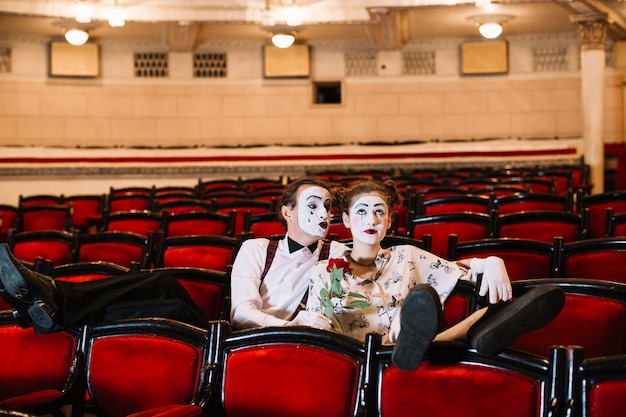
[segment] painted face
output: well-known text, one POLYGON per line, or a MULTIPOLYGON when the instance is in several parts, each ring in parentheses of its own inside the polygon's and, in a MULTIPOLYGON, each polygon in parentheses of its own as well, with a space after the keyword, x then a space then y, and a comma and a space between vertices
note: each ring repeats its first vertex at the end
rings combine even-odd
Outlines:
POLYGON ((373 245, 379 243, 385 236, 390 224, 390 217, 387 204, 377 193, 363 195, 358 198, 350 208, 349 217, 350 227, 353 239, 369 245, 373 245))
POLYGON ((319 186, 309 186, 300 191, 298 198, 298 211, 297 216, 299 228, 306 233, 315 236, 323 238, 327 232, 329 224, 329 216, 331 200, 329 191, 319 186))

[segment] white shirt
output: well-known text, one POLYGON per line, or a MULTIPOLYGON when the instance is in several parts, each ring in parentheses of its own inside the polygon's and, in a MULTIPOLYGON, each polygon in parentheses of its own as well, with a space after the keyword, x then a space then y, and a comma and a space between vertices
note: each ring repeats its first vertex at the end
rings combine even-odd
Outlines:
MULTIPOLYGON (((352 271, 344 271, 344 278, 341 283, 343 294, 354 293, 363 295, 370 304, 368 307, 349 309, 345 307, 346 303, 335 303, 334 313, 331 319, 334 331, 348 335, 364 342, 367 333, 377 333, 383 335, 383 343, 388 343, 388 335, 391 322, 399 312, 402 304, 411 289, 419 284, 426 283, 431 285, 438 293, 442 304, 454 289, 458 280, 471 280, 472 272, 458 266, 455 262, 445 260, 431 253, 409 245, 401 245, 380 250, 375 260, 376 273, 371 281, 352 275, 352 271)), ((311 273, 311 286, 306 310, 321 312, 320 301, 320 290, 330 284, 330 274, 327 270, 328 260, 317 262, 311 273)))
MULTIPOLYGON (((264 269, 267 255, 268 239, 260 238, 245 240, 239 250, 233 265, 231 280, 231 323, 237 329, 254 327, 284 326, 292 317, 303 297, 309 288, 309 271, 319 260, 319 256, 323 242, 320 240, 314 253, 305 247, 290 253, 286 235, 279 243, 272 263, 262 283, 261 276, 264 269)), ((342 256, 345 248, 344 244, 335 241, 331 242, 329 257, 334 258, 342 256)))

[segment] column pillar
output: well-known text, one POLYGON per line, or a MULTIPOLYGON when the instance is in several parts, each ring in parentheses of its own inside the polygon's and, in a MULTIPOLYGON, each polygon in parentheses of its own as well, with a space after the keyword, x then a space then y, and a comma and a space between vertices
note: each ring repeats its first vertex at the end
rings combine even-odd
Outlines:
POLYGON ((605 43, 608 25, 607 14, 603 13, 576 15, 570 17, 571 21, 577 25, 581 47, 581 82, 583 121, 583 150, 585 161, 590 166, 590 181, 594 184, 592 193, 600 193, 604 191, 604 92, 605 70, 605 43))

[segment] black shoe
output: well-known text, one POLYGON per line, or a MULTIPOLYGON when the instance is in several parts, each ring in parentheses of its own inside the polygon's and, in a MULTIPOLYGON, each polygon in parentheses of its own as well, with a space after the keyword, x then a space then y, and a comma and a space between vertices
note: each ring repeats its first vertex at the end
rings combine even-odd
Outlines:
POLYGON ((28 324, 27 316, 31 321, 37 332, 53 331, 59 327, 56 322, 57 314, 57 304, 58 292, 53 279, 30 270, 13 257, 5 243, 0 248, 0 296, 16 310, 14 316, 23 327, 28 324))
POLYGON ((401 370, 410 371, 417 369, 421 362, 424 354, 432 342, 439 329, 442 318, 442 308, 438 293, 429 284, 421 284, 414 288, 404 300, 401 311, 401 329, 392 353, 392 363, 401 370))
POLYGON ((498 353, 515 339, 529 332, 543 327, 552 321, 560 312, 565 302, 565 294, 559 287, 546 284, 534 288, 515 300, 489 307, 485 314, 469 329, 467 338, 470 345, 476 349, 478 353, 484 356, 491 356, 498 353))

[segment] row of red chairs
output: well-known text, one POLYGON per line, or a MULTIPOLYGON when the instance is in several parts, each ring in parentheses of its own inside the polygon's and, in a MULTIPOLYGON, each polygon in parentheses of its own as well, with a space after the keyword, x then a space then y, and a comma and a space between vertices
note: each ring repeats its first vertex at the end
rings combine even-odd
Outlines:
POLYGON ((9 234, 9 246, 16 258, 25 263, 32 265, 37 257, 48 260, 55 266, 75 262, 94 262, 101 261, 110 262, 128 268, 135 264, 141 268, 180 266, 197 267, 223 271, 232 264, 244 236, 234 237, 214 235, 200 235, 173 237, 168 237, 161 233, 155 234, 151 232, 146 236, 130 232, 111 231, 95 233, 83 234, 60 231, 34 231, 9 234))
MULTIPOLYGON (((433 342, 419 368, 412 372, 400 371, 391 364, 391 345, 381 345, 379 336, 369 335, 365 343, 331 332, 302 327, 263 328, 232 332, 225 321, 212 321, 206 330, 165 319, 136 319, 105 323, 46 334, 36 334, 30 329, 21 329, 9 314, 0 314, 0 341, 5 348, 0 360, 0 407, 19 411, 55 413, 64 405, 72 404, 72 417, 82 416, 85 410, 104 416, 204 415, 211 416, 401 416, 413 414, 445 416, 570 416, 601 417, 624 414, 626 410, 623 394, 626 384, 626 287, 597 281, 573 280, 554 280, 566 293, 565 306, 557 318, 546 327, 518 338, 501 353, 493 357, 482 357, 464 344, 451 342, 433 342)), ((513 282, 513 290, 516 297, 544 281, 513 282)))

